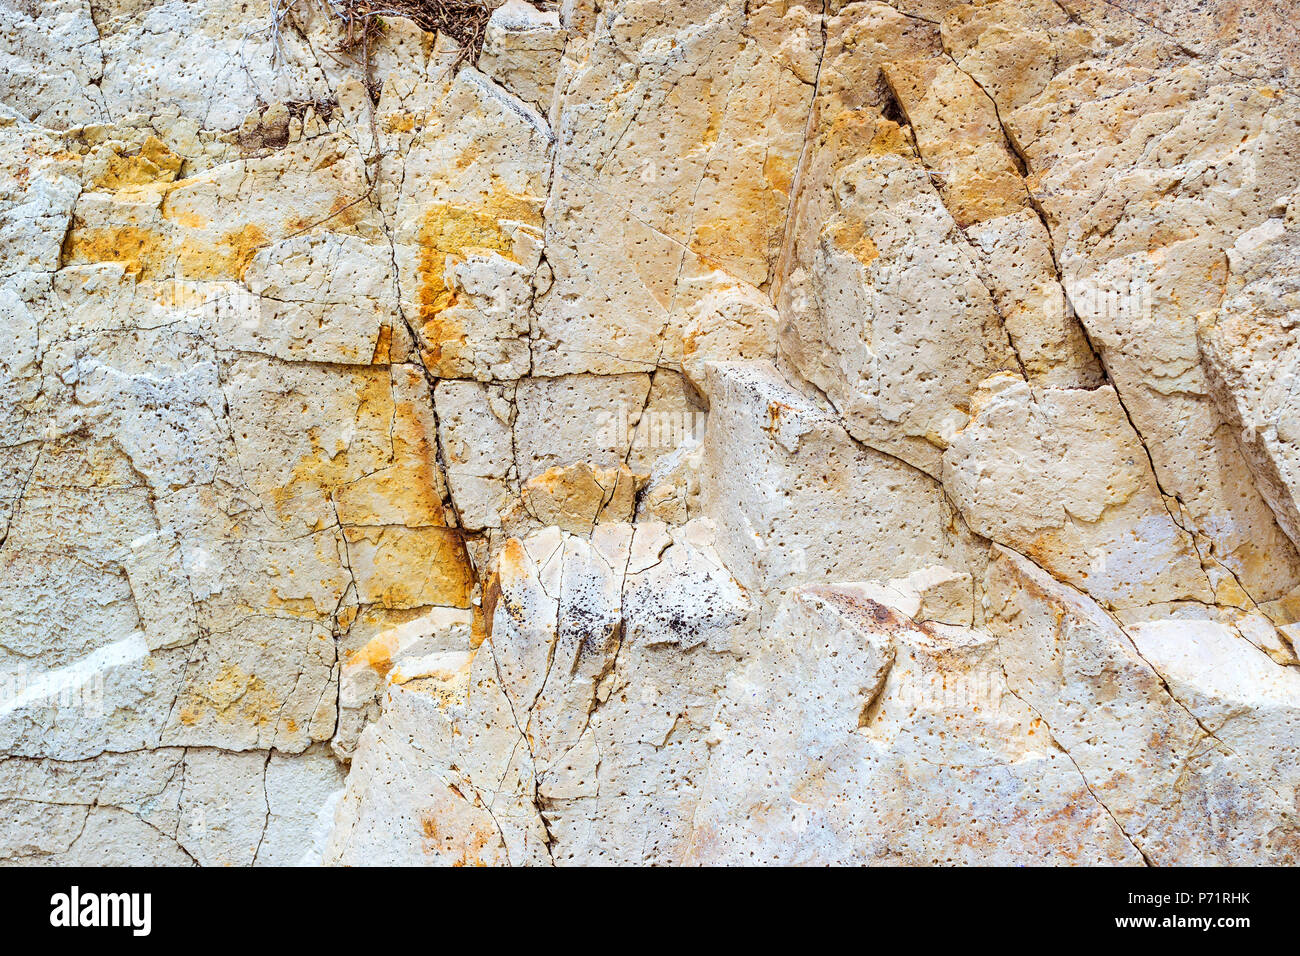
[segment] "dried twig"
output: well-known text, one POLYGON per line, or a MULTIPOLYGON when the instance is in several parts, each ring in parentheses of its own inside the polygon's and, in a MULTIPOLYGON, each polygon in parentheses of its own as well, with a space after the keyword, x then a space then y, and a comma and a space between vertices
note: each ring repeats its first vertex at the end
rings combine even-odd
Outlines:
POLYGON ((425 31, 441 33, 455 41, 461 50, 452 69, 476 60, 480 52, 491 11, 483 0, 326 0, 329 8, 343 25, 344 36, 339 49, 351 53, 360 52, 363 58, 368 58, 369 45, 382 27, 382 17, 400 17, 410 20, 425 31))

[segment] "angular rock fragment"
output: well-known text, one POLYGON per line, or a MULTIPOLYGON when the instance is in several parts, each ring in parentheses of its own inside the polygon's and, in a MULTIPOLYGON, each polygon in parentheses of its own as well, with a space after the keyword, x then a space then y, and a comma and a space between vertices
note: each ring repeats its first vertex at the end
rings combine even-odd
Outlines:
POLYGON ((1141 865, 1141 857, 1094 795, 1067 753, 1054 744, 1044 721, 1009 689, 998 659, 998 641, 986 634, 945 624, 919 625, 850 584, 793 589, 776 623, 774 634, 749 664, 732 675, 712 733, 717 742, 691 844, 692 863, 876 864, 954 864, 1029 859, 1041 864, 1101 863, 1141 865))
POLYGON ((1111 388, 1106 385, 1090 391, 1046 389, 1039 393, 1009 377, 991 382, 971 424, 956 437, 945 456, 945 485, 974 531, 1023 554, 1108 605, 1118 607, 1183 600, 1212 600, 1213 596, 1191 539, 1167 509, 1144 452, 1111 388))

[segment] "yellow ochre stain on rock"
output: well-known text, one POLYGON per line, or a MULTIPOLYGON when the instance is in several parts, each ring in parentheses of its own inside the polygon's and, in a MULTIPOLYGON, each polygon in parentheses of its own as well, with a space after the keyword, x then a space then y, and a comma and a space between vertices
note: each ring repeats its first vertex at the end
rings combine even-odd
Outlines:
POLYGON ((795 164, 789 157, 774 153, 764 158, 763 169, 764 179, 771 189, 783 194, 788 195, 791 189, 795 164))
POLYGON ((228 233, 214 245, 200 240, 188 239, 182 242, 179 253, 178 274, 186 278, 197 279, 242 279, 249 263, 260 248, 269 241, 263 230, 255 225, 249 224, 228 233))
POLYGON ((513 238, 502 224, 511 221, 531 226, 540 226, 541 200, 498 189, 480 207, 437 202, 426 211, 418 236, 419 245, 417 306, 425 362, 436 375, 445 372, 444 365, 455 360, 465 342, 465 332, 459 323, 446 318, 443 314, 456 303, 458 297, 447 281, 448 260, 461 261, 471 253, 496 253, 515 262, 513 238))
POLYGON ((177 243, 173 237, 142 226, 130 225, 74 229, 69 238, 64 254, 65 261, 71 263, 121 262, 126 272, 140 279, 170 276, 174 264, 176 277, 194 279, 242 279, 247 266, 260 247, 266 244, 267 236, 259 227, 250 224, 228 233, 215 242, 194 236, 185 237, 177 243))
MULTIPOLYGON (((291 518, 301 507, 309 511, 316 510, 318 499, 310 493, 315 490, 323 498, 332 499, 341 487, 362 477, 362 468, 350 461, 349 448, 336 437, 333 448, 327 448, 318 427, 310 426, 304 430, 312 451, 301 458, 293 468, 287 482, 272 492, 272 499, 281 518, 291 518)), ((352 384, 358 397, 357 405, 351 416, 358 434, 388 434, 392 417, 389 373, 382 367, 358 368, 354 373, 352 384)), ((320 530, 333 522, 317 514, 312 530, 320 530)))
POLYGON ((109 158, 106 170, 92 181, 91 189, 112 192, 139 191, 145 188, 170 184, 174 182, 183 164, 183 158, 173 152, 158 138, 150 135, 137 154, 124 156, 119 153, 109 158))
POLYGON ((441 484, 436 462, 436 450, 421 423, 420 410, 409 400, 396 399, 391 393, 388 369, 378 366, 354 371, 350 384, 360 401, 349 415, 359 435, 387 435, 392 452, 374 461, 373 453, 356 455, 336 436, 328 443, 317 426, 308 426, 304 431, 311 448, 293 467, 287 481, 270 493, 281 518, 302 517, 317 531, 334 523, 334 513, 344 525, 380 525, 399 523, 412 527, 445 526, 447 521, 439 491, 441 484), (333 502, 333 508, 322 507, 322 500, 333 502))
POLYGON ((187 688, 185 704, 180 708, 179 719, 183 726, 194 726, 207 718, 226 723, 236 723, 253 726, 263 726, 277 719, 282 705, 259 677, 246 673, 236 665, 227 664, 220 670, 215 678, 206 684, 187 688))
POLYGON ((396 648, 396 638, 391 631, 376 637, 350 655, 345 662, 345 670, 352 671, 363 668, 369 669, 381 677, 385 677, 393 667, 392 655, 396 648))
POLYGON ((384 120, 384 128, 386 132, 408 132, 414 128, 416 120, 414 116, 404 113, 399 113, 388 116, 384 120))
POLYGON ((879 257, 879 250, 872 238, 866 234, 862 223, 855 220, 843 220, 830 225, 827 231, 834 245, 839 249, 850 254, 865 266, 879 257))
POLYGON ((126 272, 142 279, 162 270, 158 268, 166 257, 169 243, 155 231, 130 224, 116 227, 75 230, 70 236, 63 255, 66 262, 85 263, 118 262, 122 264, 126 272))

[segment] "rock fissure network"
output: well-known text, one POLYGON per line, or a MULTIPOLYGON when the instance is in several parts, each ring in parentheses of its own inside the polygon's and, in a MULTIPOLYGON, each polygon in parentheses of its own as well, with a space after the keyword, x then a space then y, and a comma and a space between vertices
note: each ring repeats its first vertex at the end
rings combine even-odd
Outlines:
POLYGON ((584 0, 457 9, 444 33, 426 32, 438 0, 406 0, 378 19, 346 0, 4 0, 0 14, 0 855, 4 863, 323 864, 1194 864, 1295 863, 1300 855, 1300 25, 1295 5, 1267 0, 867 0, 584 0))

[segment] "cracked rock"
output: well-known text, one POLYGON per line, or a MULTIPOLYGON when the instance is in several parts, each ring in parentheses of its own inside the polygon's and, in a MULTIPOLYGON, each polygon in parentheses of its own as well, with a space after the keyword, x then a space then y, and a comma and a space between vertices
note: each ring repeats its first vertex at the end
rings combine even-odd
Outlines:
POLYGON ((1016 0, 819 3, 802 0, 482 2, 482 35, 393 10, 346 21, 341 3, 186 0, 15 0, 0 7, 0 863, 85 865, 1294 864, 1300 854, 1296 747, 1300 694, 1300 107, 1295 30, 1278 4, 1016 0))

